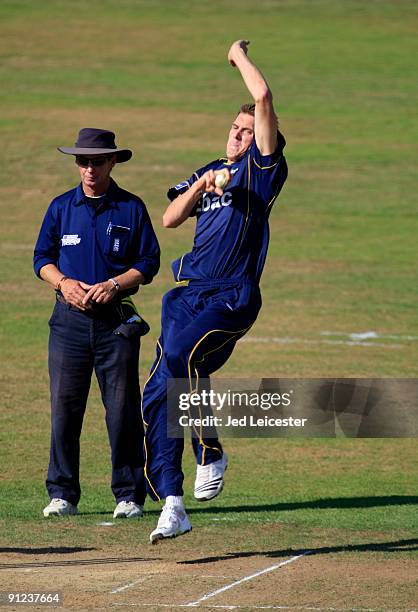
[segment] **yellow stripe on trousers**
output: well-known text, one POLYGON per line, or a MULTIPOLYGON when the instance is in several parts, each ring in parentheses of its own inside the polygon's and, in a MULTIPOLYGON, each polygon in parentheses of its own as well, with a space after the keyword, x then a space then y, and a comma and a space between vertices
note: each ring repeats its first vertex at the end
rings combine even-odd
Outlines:
MULTIPOLYGON (((195 364, 194 368, 196 379, 196 385, 194 389, 192 389, 192 384, 191 363, 194 352, 196 351, 198 347, 210 334, 218 332, 222 333, 231 334, 231 336, 219 346, 212 349, 203 355, 201 359, 197 360, 199 362, 203 362, 208 355, 219 350, 236 336, 243 335, 251 328, 252 324, 250 326, 242 330, 235 331, 233 332, 228 330, 216 329, 208 331, 195 345, 190 354, 188 362, 188 372, 190 393, 194 393, 198 391, 199 379, 199 373, 195 364)), ((203 448, 202 457, 202 465, 205 465, 205 450, 208 448, 220 452, 220 449, 206 445, 203 440, 202 433, 202 425, 200 425, 199 432, 196 429, 194 425, 192 426, 199 437, 199 442, 203 448)), ((199 411, 200 417, 202 416, 200 412, 200 406, 199 411)))

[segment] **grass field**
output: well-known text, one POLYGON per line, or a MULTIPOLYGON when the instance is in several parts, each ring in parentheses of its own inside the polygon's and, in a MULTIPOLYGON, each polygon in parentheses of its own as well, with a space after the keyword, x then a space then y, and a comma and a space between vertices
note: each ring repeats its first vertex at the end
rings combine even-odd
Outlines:
POLYGON ((46 501, 44 482, 49 450, 49 397, 47 371, 47 322, 54 298, 50 289, 33 277, 31 258, 40 223, 51 198, 76 184, 76 170, 70 159, 56 152, 56 146, 72 144, 80 126, 94 126, 115 129, 118 145, 134 149, 134 159, 115 172, 116 181, 145 199, 162 247, 162 272, 135 300, 152 327, 141 348, 141 381, 150 371, 159 324, 161 296, 172 284, 169 263, 191 246, 193 221, 175 231, 160 227, 167 187, 190 175, 195 168, 222 154, 230 121, 247 94, 237 72, 227 65, 226 52, 233 39, 250 38, 250 52, 269 80, 286 138, 289 178, 271 216, 271 243, 262 282, 263 309, 249 339, 240 343, 221 376, 318 377, 418 377, 417 236, 418 83, 416 76, 418 5, 410 0, 286 0, 178 2, 134 0, 47 1, 5 0, 0 3, 0 130, 2 146, 0 173, 1 334, 0 491, 0 590, 61 589, 65 608, 94 609, 141 606, 156 610, 181 606, 255 608, 413 610, 417 605, 413 568, 417 547, 417 455, 415 439, 379 439, 229 440, 226 445, 232 459, 224 493, 210 505, 196 505, 192 500, 193 466, 190 452, 185 453, 186 499, 195 531, 162 547, 150 548, 146 541, 158 515, 158 507, 148 503, 145 518, 104 527, 113 509, 108 448, 97 384, 93 386, 82 437, 82 498, 79 517, 47 523, 40 516, 46 501), (265 573, 213 595, 216 590, 267 569, 265 573), (268 569, 295 557, 290 564, 268 569), (375 333, 359 339, 351 334, 375 333))

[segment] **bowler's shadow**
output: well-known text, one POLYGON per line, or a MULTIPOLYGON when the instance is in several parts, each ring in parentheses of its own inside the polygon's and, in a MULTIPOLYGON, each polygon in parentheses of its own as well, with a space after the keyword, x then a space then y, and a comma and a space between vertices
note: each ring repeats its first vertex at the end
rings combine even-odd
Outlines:
POLYGON ((380 507, 400 505, 411 505, 418 504, 418 496, 401 496, 395 495, 393 496, 346 497, 328 498, 296 502, 279 502, 271 504, 265 504, 230 506, 223 507, 219 506, 207 506, 187 509, 188 514, 218 514, 251 512, 288 511, 306 509, 312 509, 316 510, 325 509, 339 509, 380 507))
POLYGON ((347 545, 324 547, 309 549, 297 549, 289 548, 280 550, 260 551, 256 551, 229 553, 222 555, 182 561, 177 562, 180 564, 199 564, 212 563, 225 560, 262 556, 269 558, 283 558, 300 555, 321 555, 335 553, 358 552, 382 552, 386 553, 395 552, 406 552, 418 550, 418 539, 409 539, 388 542, 347 545))

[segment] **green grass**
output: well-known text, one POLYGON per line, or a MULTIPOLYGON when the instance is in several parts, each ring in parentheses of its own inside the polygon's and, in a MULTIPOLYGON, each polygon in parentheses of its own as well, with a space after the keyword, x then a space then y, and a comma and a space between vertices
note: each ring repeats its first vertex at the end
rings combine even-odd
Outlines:
MULTIPOLYGON (((357 538, 382 539, 383 533, 391 538, 406 539, 413 537, 417 519, 416 472, 414 465, 416 447, 414 440, 314 440, 228 440, 225 445, 231 455, 231 465, 227 475, 227 486, 222 496, 211 504, 194 503, 191 495, 194 472, 190 449, 186 448, 186 499, 195 528, 211 525, 222 532, 230 526, 242 525, 247 530, 254 524, 297 528, 312 538, 319 531, 334 530, 350 542, 350 532, 357 538)), ((43 485, 48 454, 48 417, 40 412, 41 400, 33 400, 33 415, 27 417, 27 426, 18 441, 3 439, 2 451, 15 457, 14 465, 9 465, 9 481, 0 486, 0 515, 4 529, 2 542, 21 546, 28 542, 28 533, 32 545, 59 543, 68 546, 80 543, 92 545, 110 545, 118 541, 121 545, 132 537, 141 545, 146 544, 148 532, 157 518, 158 506, 148 502, 146 516, 139 524, 135 521, 122 522, 110 529, 97 525, 101 521, 110 520, 114 505, 109 485, 109 455, 101 407, 98 401, 91 402, 82 438, 81 466, 83 494, 79 509, 82 515, 63 521, 63 532, 60 521, 46 521, 40 518, 40 512, 46 500, 43 485), (29 423, 43 432, 34 442, 29 423)), ((9 423, 4 419, 2 431, 9 429, 9 423)))
MULTIPOLYGON (((3 162, 0 166, 1 340, 2 347, 0 433, 0 541, 2 546, 100 546, 144 544, 157 516, 157 507, 139 524, 126 522, 107 529, 96 524, 112 513, 109 454, 97 386, 93 388, 82 439, 82 515, 67 521, 48 523, 39 517, 46 500, 43 482, 48 461, 49 411, 47 368, 47 322, 53 300, 52 291, 34 278, 31 266, 33 245, 48 201, 77 182, 72 160, 57 153, 55 147, 73 142, 79 128, 88 124, 116 130, 118 144, 134 148, 134 160, 114 173, 117 181, 146 200, 163 249, 161 274, 136 300, 153 329, 142 346, 141 377, 143 381, 152 362, 159 323, 161 295, 172 285, 169 262, 191 246, 193 223, 172 232, 161 228, 166 188, 222 152, 231 117, 248 95, 238 75, 225 61, 229 42, 248 36, 251 54, 265 72, 273 92, 286 138, 290 177, 271 215, 271 245, 262 284, 264 307, 253 331, 254 336, 293 336, 302 342, 290 345, 242 344, 222 372, 222 376, 356 376, 417 377, 417 341, 402 341, 397 348, 321 344, 321 330, 343 333, 372 330, 385 334, 417 336, 418 316, 416 307, 418 208, 416 182, 418 86, 416 76, 418 6, 412 1, 315 0, 178 2, 134 0, 48 1, 16 0, 0 4, 0 79, 0 128, 3 162)), ((193 466, 189 452, 186 459, 186 488, 193 524, 218 547, 275 547, 268 539, 272 525, 280 529, 281 547, 337 546, 412 539, 416 522, 416 452, 413 440, 317 440, 229 441, 232 461, 224 494, 211 506, 196 505, 191 498, 193 466)))

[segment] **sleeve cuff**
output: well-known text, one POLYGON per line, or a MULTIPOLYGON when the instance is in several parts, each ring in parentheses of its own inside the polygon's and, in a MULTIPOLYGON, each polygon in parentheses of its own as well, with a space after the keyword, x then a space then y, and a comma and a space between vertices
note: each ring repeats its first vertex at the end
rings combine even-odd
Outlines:
POLYGON ((151 283, 151 282, 158 271, 158 267, 153 265, 148 262, 139 262, 131 266, 134 270, 135 269, 143 275, 145 279, 144 285, 151 283))
POLYGON ((272 154, 268 155, 262 155, 257 146, 254 142, 254 150, 253 159, 254 163, 259 169, 266 170, 274 168, 280 161, 282 157, 282 153, 286 142, 282 134, 278 130, 277 137, 277 145, 275 150, 272 154))
POLYGON ((56 265, 57 261, 50 258, 45 257, 41 259, 37 259, 34 263, 34 271, 37 277, 41 279, 40 272, 40 271, 45 265, 50 264, 56 265))

